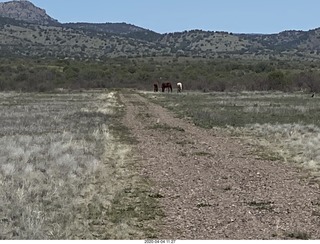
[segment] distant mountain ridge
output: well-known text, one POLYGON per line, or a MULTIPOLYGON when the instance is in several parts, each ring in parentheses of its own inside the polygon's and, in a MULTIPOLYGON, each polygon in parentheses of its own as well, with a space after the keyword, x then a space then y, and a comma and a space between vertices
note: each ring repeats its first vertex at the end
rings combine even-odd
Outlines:
POLYGON ((23 56, 47 58, 57 57, 62 58, 97 59, 119 57, 175 57, 257 59, 262 60, 278 59, 289 60, 293 59, 304 60, 320 60, 320 28, 308 31, 286 31, 276 34, 236 34, 220 31, 208 31, 196 30, 173 33, 161 34, 131 24, 121 23, 61 23, 46 14, 45 10, 37 7, 27 0, 23 1, 11 1, 0 4, 0 56, 23 56))

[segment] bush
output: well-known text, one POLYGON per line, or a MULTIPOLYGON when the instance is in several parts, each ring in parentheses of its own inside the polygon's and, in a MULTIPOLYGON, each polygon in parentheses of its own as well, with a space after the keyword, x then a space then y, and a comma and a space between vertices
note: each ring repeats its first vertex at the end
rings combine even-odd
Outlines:
POLYGON ((295 82, 297 87, 301 88, 299 89, 307 90, 311 92, 320 92, 320 83, 319 74, 318 74, 311 71, 307 72, 300 72, 294 79, 295 82))
POLYGON ((268 74, 267 82, 268 86, 268 90, 285 90, 287 84, 284 73, 282 71, 278 70, 274 71, 273 71, 268 74))

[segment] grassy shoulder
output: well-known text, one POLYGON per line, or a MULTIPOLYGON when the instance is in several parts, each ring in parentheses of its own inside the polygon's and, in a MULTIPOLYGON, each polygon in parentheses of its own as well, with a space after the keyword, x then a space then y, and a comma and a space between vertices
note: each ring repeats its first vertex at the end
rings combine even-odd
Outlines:
POLYGON ((156 237, 155 222, 162 214, 150 189, 152 184, 138 175, 139 159, 132 148, 133 139, 128 136, 128 130, 120 124, 123 112, 115 91, 90 91, 79 93, 52 93, 48 94, 24 93, 0 93, 0 113, 1 117, 0 142, 0 192, 0 239, 143 239, 156 237))
POLYGON ((141 94, 150 100, 174 111, 179 117, 189 119, 196 125, 205 128, 218 130, 221 133, 225 133, 231 136, 236 136, 242 138, 248 143, 252 144, 257 149, 254 153, 266 159, 276 160, 282 160, 286 162, 294 162, 303 167, 311 169, 315 178, 320 178, 320 155, 319 151, 320 125, 320 105, 318 96, 312 97, 308 94, 298 93, 268 92, 226 92, 204 93, 186 92, 182 94, 148 93, 141 94))

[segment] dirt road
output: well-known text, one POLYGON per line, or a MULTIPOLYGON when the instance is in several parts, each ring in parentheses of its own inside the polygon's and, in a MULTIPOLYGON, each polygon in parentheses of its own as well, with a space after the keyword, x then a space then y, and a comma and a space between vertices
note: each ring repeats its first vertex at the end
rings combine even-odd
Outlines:
POLYGON ((174 114, 158 105, 152 103, 136 93, 121 94, 121 99, 126 107, 125 125, 130 129, 139 142, 136 147, 142 159, 141 174, 150 179, 154 184, 154 189, 165 214, 163 222, 158 224, 159 232, 158 238, 163 239, 320 239, 320 191, 318 183, 309 180, 305 171, 281 162, 261 160, 251 152, 251 148, 239 139, 225 137, 216 134, 212 131, 196 127, 192 123, 176 118, 174 114))

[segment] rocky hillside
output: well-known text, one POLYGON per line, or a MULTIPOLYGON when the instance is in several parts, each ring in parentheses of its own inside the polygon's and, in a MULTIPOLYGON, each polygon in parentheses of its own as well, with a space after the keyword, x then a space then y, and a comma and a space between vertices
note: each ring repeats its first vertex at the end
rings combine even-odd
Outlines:
POLYGON ((59 26, 49 26, 33 24, 1 17, 0 18, 0 56, 26 56, 46 58, 53 58, 57 57, 62 58, 93 59, 107 57, 126 57, 130 56, 134 57, 147 55, 148 56, 157 49, 157 45, 151 42, 147 42, 136 39, 126 38, 120 35, 112 35, 101 33, 88 34, 86 31, 59 26))
POLYGON ((37 7, 30 2, 26 0, 21 0, 19 1, 12 1, 8 2, 0 3, 0 16, 11 18, 18 20, 21 20, 29 22, 43 25, 56 24, 59 22, 47 15, 45 10, 37 7))
POLYGON ((144 40, 147 41, 155 41, 161 37, 161 34, 156 33, 156 32, 139 27, 131 24, 123 23, 67 23, 62 25, 65 27, 76 29, 95 34, 98 33, 114 34, 119 35, 126 37, 144 40))
POLYGON ((320 28, 308 31, 286 31, 276 34, 267 35, 259 34, 234 34, 226 32, 207 32, 199 30, 187 31, 180 33, 170 33, 162 36, 162 37, 159 41, 160 44, 170 47, 171 53, 180 56, 203 57, 217 57, 226 58, 231 57, 236 58, 263 59, 281 59, 318 60, 320 57, 320 28))
POLYGON ((285 31, 278 34, 269 35, 255 34, 235 34, 224 32, 211 32, 196 30, 177 33, 170 33, 162 35, 153 31, 125 23, 103 23, 99 24, 87 23, 68 23, 62 24, 46 14, 45 10, 38 8, 28 1, 13 1, 0 4, 0 56, 7 56, 51 57, 89 59, 116 57, 178 57, 201 58, 228 58, 268 60, 273 59, 294 60, 320 60, 320 29, 305 31, 285 31))

